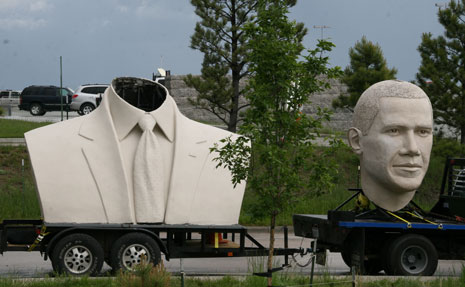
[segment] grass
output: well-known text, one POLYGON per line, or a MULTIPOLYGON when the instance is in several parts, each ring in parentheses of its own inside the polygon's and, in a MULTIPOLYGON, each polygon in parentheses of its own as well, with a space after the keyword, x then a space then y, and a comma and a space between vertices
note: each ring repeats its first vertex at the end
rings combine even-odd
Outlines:
POLYGON ((39 204, 36 193, 34 181, 27 152, 25 146, 0 146, 0 219, 36 219, 40 218, 40 213, 39 204), (23 171, 22 162, 24 159, 24 169, 23 171))
MULTIPOLYGON (((9 287, 13 286, 22 287, 109 287, 150 286, 177 287, 181 286, 181 281, 179 277, 171 277, 168 283, 150 285, 146 284, 141 284, 140 281, 134 280, 134 284, 126 283, 120 274, 117 278, 90 278, 86 277, 80 278, 63 277, 53 278, 47 278, 43 280, 0 279, 0 287, 9 287)), ((463 275, 462 278, 457 277, 453 278, 438 278, 426 281, 415 278, 403 278, 392 280, 385 279, 381 280, 366 281, 361 277, 356 278, 356 286, 363 287, 461 287, 465 286, 463 275)), ((226 276, 220 279, 212 279, 186 278, 185 282, 185 286, 194 287, 259 287, 267 286, 265 278, 249 276, 244 279, 226 276)), ((309 286, 309 280, 308 276, 296 275, 282 273, 274 277, 273 286, 309 286)), ((350 277, 345 278, 341 277, 336 278, 328 275, 314 277, 313 283, 317 286, 329 286, 348 287, 352 286, 350 277)))
POLYGON ((338 136, 342 138, 347 136, 347 132, 345 131, 337 130, 329 127, 323 126, 320 131, 320 134, 334 135, 338 136))
POLYGON ((50 122, 41 122, 39 123, 35 122, 31 122, 19 120, 0 119, 0 138, 24 138, 24 133, 30 130, 50 124, 50 122))

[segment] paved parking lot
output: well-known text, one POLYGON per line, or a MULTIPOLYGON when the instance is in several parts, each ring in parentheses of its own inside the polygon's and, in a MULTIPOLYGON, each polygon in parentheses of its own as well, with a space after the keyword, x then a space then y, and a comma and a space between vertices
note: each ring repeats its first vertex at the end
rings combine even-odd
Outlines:
MULTIPOLYGON (((37 122, 58 122, 62 120, 61 113, 60 111, 51 112, 47 112, 44 116, 33 116, 27 111, 20 111, 18 107, 16 106, 11 107, 7 106, 1 106, 4 111, 4 115, 0 118, 5 118, 23 120, 37 122)), ((76 117, 80 116, 74 111, 69 112, 67 117, 66 110, 63 113, 63 120, 70 119, 76 117)))

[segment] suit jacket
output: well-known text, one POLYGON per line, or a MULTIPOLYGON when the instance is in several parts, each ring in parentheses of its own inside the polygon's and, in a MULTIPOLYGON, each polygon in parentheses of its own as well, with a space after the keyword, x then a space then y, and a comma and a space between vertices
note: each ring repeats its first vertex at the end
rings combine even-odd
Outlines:
MULTIPOLYGON (((35 177, 44 222, 66 223, 135 223, 131 213, 127 182, 117 139, 106 98, 110 89, 106 90, 101 104, 95 111, 88 115, 33 130, 24 134, 35 177)), ((169 187, 165 216, 165 224, 237 224, 244 191, 245 183, 233 187, 229 170, 215 167, 217 163, 211 160, 217 156, 208 149, 221 139, 235 134, 191 120, 182 115, 175 105, 175 140, 173 166, 169 187)), ((168 94, 166 100, 174 101, 168 94)))

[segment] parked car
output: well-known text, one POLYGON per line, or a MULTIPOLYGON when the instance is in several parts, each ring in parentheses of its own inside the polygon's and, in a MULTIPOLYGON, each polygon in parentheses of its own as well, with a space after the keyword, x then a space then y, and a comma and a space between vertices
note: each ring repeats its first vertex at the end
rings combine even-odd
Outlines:
POLYGON ((54 86, 30 86, 26 88, 21 92, 20 99, 19 110, 25 110, 29 111, 34 116, 39 116, 43 115, 48 111, 60 111, 63 104, 63 110, 69 110, 69 104, 71 101, 74 91, 68 88, 62 88, 54 86), (63 98, 63 101, 61 101, 60 94, 63 98))
POLYGON ((2 90, 4 91, 0 91, 0 105, 5 105, 3 106, 10 105, 17 105, 19 104, 19 100, 20 94, 22 92, 17 91, 7 90, 2 90))
POLYGON ((72 97, 71 110, 76 110, 81 115, 85 115, 91 112, 99 105, 102 95, 108 87, 110 85, 104 84, 88 84, 84 85, 80 85, 72 97))

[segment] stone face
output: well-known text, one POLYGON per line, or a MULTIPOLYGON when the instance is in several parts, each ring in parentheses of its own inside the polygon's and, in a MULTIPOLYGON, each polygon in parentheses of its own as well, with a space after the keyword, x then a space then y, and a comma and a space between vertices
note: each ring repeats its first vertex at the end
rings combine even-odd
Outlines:
POLYGON ((426 94, 418 87, 410 83, 394 80, 388 80, 373 85, 363 93, 354 109, 354 122, 348 133, 349 144, 360 159, 361 173, 361 183, 364 194, 374 203, 381 208, 391 211, 400 210, 410 202, 421 183, 427 171, 432 144, 433 121, 431 104, 426 94))
MULTIPOLYGON (((312 95, 310 99, 311 103, 304 106, 302 110, 305 114, 316 115, 318 108, 326 108, 332 111, 331 122, 324 123, 325 126, 331 129, 341 131, 345 131, 351 126, 352 118, 352 112, 345 109, 340 109, 334 110, 332 107, 332 101, 337 98, 340 94, 347 94, 347 86, 335 79, 330 79, 329 82, 331 86, 330 88, 312 95)), ((194 88, 189 88, 184 82, 185 75, 172 75, 169 81, 169 85, 170 93, 173 97, 182 113, 193 120, 218 125, 224 125, 224 123, 211 113, 199 108, 195 107, 189 103, 188 98, 195 99, 197 93, 194 88)), ((241 86, 244 87, 246 83, 242 83, 241 86)))

